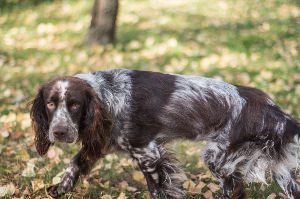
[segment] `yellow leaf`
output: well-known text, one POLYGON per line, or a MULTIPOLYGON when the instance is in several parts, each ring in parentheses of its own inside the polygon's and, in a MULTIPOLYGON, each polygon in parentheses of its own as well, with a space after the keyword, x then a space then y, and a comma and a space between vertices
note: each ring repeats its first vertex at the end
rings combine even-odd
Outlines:
POLYGON ((38 179, 31 181, 32 189, 34 192, 40 189, 44 188, 45 185, 44 184, 43 180, 39 179, 38 179))
POLYGON ((143 199, 151 199, 150 193, 149 192, 145 192, 143 195, 143 199))
POLYGON ((101 195, 101 199, 112 199, 112 196, 111 196, 107 194, 102 196, 101 195))
POLYGON ((126 193, 121 192, 117 199, 126 199, 127 198, 125 194, 126 193))
POLYGON ((132 175, 133 175, 133 179, 138 182, 142 182, 144 180, 144 176, 142 172, 138 171, 134 171, 132 175))
POLYGON ((188 180, 184 182, 183 185, 183 189, 184 187, 187 191, 192 192, 192 191, 195 187, 195 183, 191 180, 188 180))
POLYGON ((30 157, 26 149, 21 149, 18 153, 17 158, 22 160, 23 161, 27 161, 31 158, 30 157))

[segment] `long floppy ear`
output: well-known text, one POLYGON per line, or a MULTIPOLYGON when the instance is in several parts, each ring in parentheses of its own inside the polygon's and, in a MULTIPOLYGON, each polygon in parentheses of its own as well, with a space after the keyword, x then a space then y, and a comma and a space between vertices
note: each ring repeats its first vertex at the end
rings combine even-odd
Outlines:
POLYGON ((85 114, 84 121, 84 125, 81 137, 82 140, 83 150, 87 157, 92 159, 96 159, 106 154, 110 144, 111 138, 111 118, 107 112, 104 108, 97 95, 94 91, 88 91, 88 106, 85 114))
POLYGON ((44 87, 40 88, 37 95, 33 101, 32 104, 30 115, 31 115, 32 125, 33 129, 35 133, 35 144, 37 152, 41 155, 44 155, 48 150, 51 144, 48 137, 49 124, 48 123, 48 117, 46 112, 44 100, 43 95, 43 88, 44 87))

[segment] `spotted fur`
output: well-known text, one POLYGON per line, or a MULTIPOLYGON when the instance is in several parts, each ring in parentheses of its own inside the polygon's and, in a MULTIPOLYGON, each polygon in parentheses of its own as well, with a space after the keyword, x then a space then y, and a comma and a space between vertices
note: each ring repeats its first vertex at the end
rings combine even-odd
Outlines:
POLYGON ((33 103, 31 114, 34 128, 36 135, 35 139, 37 149, 40 154, 45 154, 51 144, 57 141, 68 142, 82 141, 82 148, 72 161, 60 183, 49 188, 49 194, 55 197, 70 191, 74 187, 79 176, 88 172, 97 160, 106 154, 115 151, 125 151, 137 162, 147 181, 148 187, 152 198, 181 198, 185 195, 181 187, 184 176, 176 160, 171 153, 165 149, 164 144, 175 139, 187 139, 197 141, 205 140, 207 144, 203 153, 203 159, 212 173, 219 181, 223 189, 223 198, 245 198, 244 183, 256 181, 268 184, 270 179, 275 179, 289 198, 300 198, 300 189, 292 173, 298 168, 297 151, 299 145, 300 126, 298 122, 279 108, 266 94, 257 89, 229 84, 219 80, 196 76, 164 74, 153 72, 118 69, 84 74, 78 74, 73 77, 64 77, 58 78, 46 84, 42 87, 33 103), (55 108, 52 112, 47 108, 46 103, 56 97, 55 108))

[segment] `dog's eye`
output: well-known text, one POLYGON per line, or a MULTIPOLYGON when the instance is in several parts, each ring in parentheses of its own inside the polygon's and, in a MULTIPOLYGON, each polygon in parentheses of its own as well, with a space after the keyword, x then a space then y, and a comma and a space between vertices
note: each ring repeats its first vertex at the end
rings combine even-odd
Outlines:
POLYGON ((56 108, 56 104, 55 106, 54 102, 48 102, 47 104, 47 108, 50 110, 54 110, 56 108))
POLYGON ((70 105, 70 109, 73 111, 75 111, 79 109, 80 105, 81 104, 75 103, 74 103, 70 105))

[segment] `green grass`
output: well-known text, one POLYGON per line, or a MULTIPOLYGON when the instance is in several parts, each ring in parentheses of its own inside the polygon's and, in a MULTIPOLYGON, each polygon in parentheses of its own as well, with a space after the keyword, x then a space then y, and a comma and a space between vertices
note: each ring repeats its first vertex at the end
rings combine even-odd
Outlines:
MULTIPOLYGON (((84 42, 89 24, 92 1, 66 0, 43 1, 29 0, 20 2, 16 0, 5 0, 0 5, 0 146, 0 187, 12 181, 17 191, 14 196, 32 198, 38 196, 45 197, 45 188, 34 190, 33 184, 38 180, 40 185, 42 181, 46 187, 52 184, 52 179, 65 168, 72 155, 78 150, 79 146, 56 145, 55 151, 64 148, 63 154, 55 153, 55 157, 47 157, 39 158, 33 146, 33 135, 30 124, 28 103, 32 100, 39 86, 44 82, 59 75, 71 75, 80 72, 117 68, 125 68, 207 76, 222 79, 231 83, 258 87, 271 95, 282 108, 296 118, 300 118, 300 52, 299 5, 296 1, 286 0, 282 1, 276 0, 261 1, 213 0, 209 1, 201 0, 144 1, 132 0, 121 1, 117 33, 118 42, 113 46, 100 47, 102 46, 86 47, 84 42), (35 177, 25 177, 21 175, 28 161, 35 158, 35 177), (30 195, 23 194, 27 186, 30 195), (8 130, 9 136, 5 135, 8 130)), ((106 194, 116 198, 123 191, 128 198, 144 198, 146 187, 143 181, 134 181, 132 175, 137 168, 125 161, 129 158, 123 155, 111 156, 99 162, 99 168, 80 181, 73 192, 64 198, 99 198, 106 194), (138 188, 136 192, 120 189, 120 182, 127 182, 130 187, 138 188)), ((198 158, 202 145, 183 142, 171 146, 182 162, 188 178, 193 180, 196 184, 200 181, 196 176, 207 173, 207 169, 198 158)), ((277 195, 280 191, 276 185, 266 186, 252 184, 247 187, 250 198, 266 198, 274 191, 277 195)), ((217 182, 211 176, 204 183, 217 182)), ((186 198, 204 198, 200 195, 190 196, 186 198)), ((209 189, 204 187, 203 192, 209 189)))

